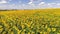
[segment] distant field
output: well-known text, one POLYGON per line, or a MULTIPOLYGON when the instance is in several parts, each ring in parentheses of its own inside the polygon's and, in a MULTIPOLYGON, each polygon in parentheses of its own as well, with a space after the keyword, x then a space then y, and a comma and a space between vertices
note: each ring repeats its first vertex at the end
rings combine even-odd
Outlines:
POLYGON ((35 10, 10 10, 4 11, 0 11, 0 34, 60 34, 60 9, 37 9, 35 10))

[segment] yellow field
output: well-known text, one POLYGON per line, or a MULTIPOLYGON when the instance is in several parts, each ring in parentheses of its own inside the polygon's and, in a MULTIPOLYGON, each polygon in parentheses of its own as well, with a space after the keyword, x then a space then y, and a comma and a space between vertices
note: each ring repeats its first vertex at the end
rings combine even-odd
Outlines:
POLYGON ((0 34, 60 34, 60 9, 37 9, 35 10, 14 10, 4 11, 0 11, 0 34))

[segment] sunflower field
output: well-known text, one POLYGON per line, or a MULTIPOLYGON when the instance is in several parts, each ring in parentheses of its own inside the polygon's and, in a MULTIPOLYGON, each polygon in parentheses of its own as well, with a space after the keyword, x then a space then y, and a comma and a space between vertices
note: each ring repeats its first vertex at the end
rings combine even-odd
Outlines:
POLYGON ((59 9, 44 9, 46 10, 42 9, 44 10, 40 9, 42 10, 12 10, 4 11, 0 11, 0 34, 60 34, 60 14, 59 9))

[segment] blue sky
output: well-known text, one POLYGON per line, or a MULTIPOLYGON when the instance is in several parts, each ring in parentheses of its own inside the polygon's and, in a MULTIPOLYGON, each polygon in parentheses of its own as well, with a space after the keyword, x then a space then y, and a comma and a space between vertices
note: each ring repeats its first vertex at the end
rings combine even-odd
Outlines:
POLYGON ((47 8, 60 8, 60 0, 0 0, 0 9, 34 9, 47 8))

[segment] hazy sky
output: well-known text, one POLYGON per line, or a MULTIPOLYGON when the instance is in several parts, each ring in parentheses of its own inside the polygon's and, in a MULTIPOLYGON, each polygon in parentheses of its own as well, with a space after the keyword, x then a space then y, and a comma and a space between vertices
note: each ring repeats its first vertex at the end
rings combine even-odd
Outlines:
POLYGON ((0 0, 0 9, 31 9, 44 8, 60 8, 60 0, 0 0))

